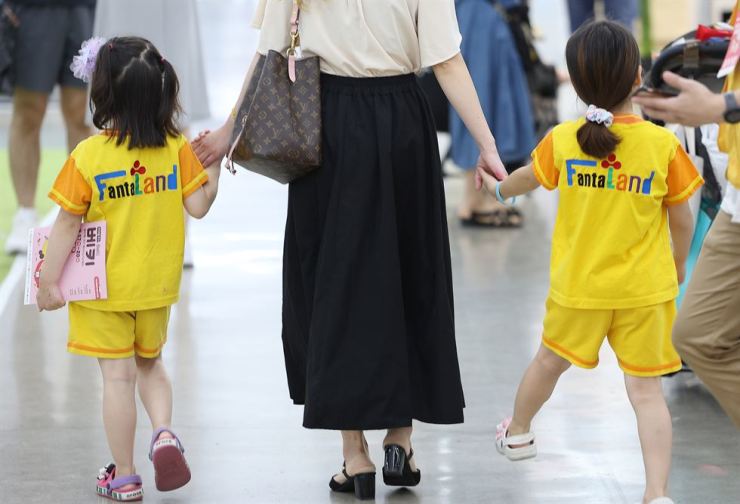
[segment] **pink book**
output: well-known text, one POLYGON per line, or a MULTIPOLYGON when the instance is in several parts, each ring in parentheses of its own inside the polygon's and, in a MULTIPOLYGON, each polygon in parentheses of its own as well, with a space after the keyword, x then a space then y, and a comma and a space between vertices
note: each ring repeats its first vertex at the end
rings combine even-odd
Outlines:
MULTIPOLYGON (((66 301, 77 301, 103 299, 107 299, 106 267, 106 257, 105 253, 106 241, 106 221, 96 221, 82 224, 75 244, 64 267, 59 283, 60 288, 66 301)), ((27 265, 25 289, 25 305, 35 305, 38 288, 40 271, 45 258, 47 242, 51 231, 51 227, 32 229, 29 233, 29 242, 27 254, 27 265)))

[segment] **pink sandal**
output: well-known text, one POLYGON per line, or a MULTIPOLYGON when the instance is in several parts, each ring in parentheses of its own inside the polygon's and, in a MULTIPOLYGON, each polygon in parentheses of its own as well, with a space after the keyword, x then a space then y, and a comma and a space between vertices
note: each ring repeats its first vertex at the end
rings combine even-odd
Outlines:
POLYGON ((96 489, 97 494, 101 496, 115 501, 122 502, 141 501, 143 497, 142 481, 139 475, 133 475, 116 478, 116 465, 112 463, 100 469, 96 489), (128 485, 133 485, 134 489, 123 491, 118 489, 128 485))
POLYGON ((161 491, 169 491, 177 489, 187 484, 191 478, 191 473, 184 456, 184 449, 176 435, 167 428, 160 428, 155 431, 153 435, 150 450, 149 457, 152 461, 154 466, 156 488, 161 491), (165 432, 172 434, 172 438, 160 438, 161 434, 165 432))

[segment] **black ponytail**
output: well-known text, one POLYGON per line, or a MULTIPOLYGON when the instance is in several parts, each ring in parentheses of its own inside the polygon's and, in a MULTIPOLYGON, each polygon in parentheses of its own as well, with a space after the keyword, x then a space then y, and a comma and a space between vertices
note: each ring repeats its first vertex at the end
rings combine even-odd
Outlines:
MULTIPOLYGON (((569 39, 566 48, 566 60, 572 83, 580 99, 587 104, 608 110, 613 109, 627 100, 632 90, 640 65, 640 55, 638 45, 632 34, 625 28, 617 23, 609 21, 600 21, 583 25, 569 39)), ((587 121, 577 132, 577 140, 583 152, 597 158, 603 158, 614 152, 621 139, 604 125, 587 121)))
POLYGON ((140 37, 117 37, 109 40, 100 50, 92 80, 90 105, 93 112, 93 123, 98 129, 108 129, 116 139, 116 145, 127 143, 129 149, 165 146, 168 137, 178 136, 180 132, 177 122, 181 110, 178 99, 179 83, 173 67, 159 52, 152 43, 140 37))
POLYGON ((157 114, 157 123, 161 130, 172 136, 177 136, 180 132, 176 124, 177 117, 181 111, 178 99, 179 91, 179 81, 173 66, 166 59, 162 58, 161 62, 162 66, 162 88, 161 97, 157 114))
POLYGON ((620 138, 604 125, 587 121, 577 130, 577 140, 582 151, 590 156, 601 159, 606 157, 614 151, 621 140, 620 138))

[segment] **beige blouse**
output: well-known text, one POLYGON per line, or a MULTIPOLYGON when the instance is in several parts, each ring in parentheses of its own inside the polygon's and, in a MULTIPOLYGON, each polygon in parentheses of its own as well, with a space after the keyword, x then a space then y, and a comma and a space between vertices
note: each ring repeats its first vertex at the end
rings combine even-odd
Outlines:
MULTIPOLYGON (((303 56, 318 55, 321 59, 321 71, 330 74, 354 77, 378 77, 411 73, 447 60, 459 53, 461 38, 456 17, 454 0, 304 0, 299 27, 303 56)), ((289 25, 293 2, 289 0, 259 0, 252 26, 261 30, 258 52, 264 55, 270 50, 284 51, 289 45, 289 25)))

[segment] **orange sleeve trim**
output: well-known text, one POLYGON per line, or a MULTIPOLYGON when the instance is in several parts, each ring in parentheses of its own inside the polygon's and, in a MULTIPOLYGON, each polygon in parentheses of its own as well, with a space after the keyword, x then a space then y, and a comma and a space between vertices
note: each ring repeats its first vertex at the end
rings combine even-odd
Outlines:
POLYGON ((549 339, 543 335, 542 340, 543 344, 551 350, 567 360, 571 361, 572 363, 585 368, 594 368, 598 365, 598 361, 587 361, 582 359, 563 347, 549 339))
POLYGON ((129 347, 125 349, 108 349, 91 347, 86 345, 81 344, 72 342, 68 342, 68 348, 71 348, 83 351, 96 353, 107 354, 125 354, 130 353, 134 350, 134 346, 129 347))
POLYGON ((194 179, 183 188, 183 197, 189 196, 197 190, 208 182, 208 175, 206 171, 201 171, 194 179))
POLYGON ((552 184, 545 176, 540 167, 540 165, 535 155, 532 165, 534 174, 540 184, 544 187, 549 190, 553 190, 557 188, 557 184, 552 184))
POLYGON ((674 205, 682 203, 686 201, 704 184, 704 180, 701 176, 697 176, 689 185, 686 189, 679 194, 675 196, 669 198, 665 198, 664 201, 666 205, 674 205))
POLYGON ((624 369, 640 373, 646 373, 662 371, 670 370, 670 369, 681 366, 681 360, 679 359, 670 363, 658 366, 649 367, 637 366, 625 363, 624 361, 618 358, 618 362, 624 369))
POLYGON ((552 190, 556 188, 558 184, 559 172, 556 167, 555 162, 553 136, 553 131, 550 131, 539 143, 532 152, 533 167, 535 176, 540 184, 548 190, 552 190))
POLYGON ((85 206, 76 205, 70 201, 55 189, 53 189, 49 192, 48 197, 66 211, 73 214, 78 215, 85 215, 89 207, 85 206))

